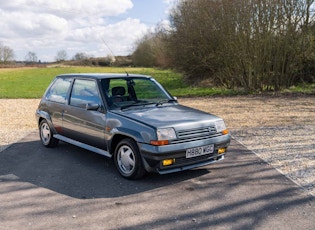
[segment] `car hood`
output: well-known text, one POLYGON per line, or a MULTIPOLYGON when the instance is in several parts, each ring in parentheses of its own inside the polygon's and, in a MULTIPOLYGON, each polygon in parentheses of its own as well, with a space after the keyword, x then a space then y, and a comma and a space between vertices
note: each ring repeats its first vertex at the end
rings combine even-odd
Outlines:
POLYGON ((119 111, 115 111, 115 113, 120 115, 140 122, 154 127, 175 127, 173 128, 184 126, 187 128, 191 125, 191 128, 196 128, 200 126, 208 125, 212 123, 217 120, 220 120, 220 118, 214 115, 207 113, 188 107, 180 105, 174 105, 170 106, 163 106, 145 107, 140 109, 138 108, 119 111))

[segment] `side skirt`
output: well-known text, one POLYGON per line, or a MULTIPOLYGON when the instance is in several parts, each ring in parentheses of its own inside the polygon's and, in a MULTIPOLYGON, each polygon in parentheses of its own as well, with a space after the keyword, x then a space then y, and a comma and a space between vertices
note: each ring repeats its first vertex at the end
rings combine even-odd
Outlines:
POLYGON ((73 140, 69 138, 63 136, 59 134, 54 134, 53 137, 60 140, 71 144, 82 148, 96 153, 110 158, 113 156, 110 153, 104 150, 88 145, 78 141, 73 140))

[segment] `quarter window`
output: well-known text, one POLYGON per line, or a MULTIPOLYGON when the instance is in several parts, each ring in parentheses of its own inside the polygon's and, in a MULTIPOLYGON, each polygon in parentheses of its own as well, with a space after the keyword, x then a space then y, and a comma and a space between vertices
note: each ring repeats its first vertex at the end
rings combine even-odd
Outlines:
POLYGON ((67 95, 72 79, 64 78, 57 78, 52 85, 48 91, 46 95, 46 99, 50 101, 61 103, 65 103, 67 95))

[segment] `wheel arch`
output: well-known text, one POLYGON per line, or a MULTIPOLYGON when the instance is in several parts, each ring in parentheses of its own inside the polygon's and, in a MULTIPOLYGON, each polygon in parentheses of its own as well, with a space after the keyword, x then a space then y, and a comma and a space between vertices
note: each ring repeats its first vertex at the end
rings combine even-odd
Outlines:
POLYGON ((124 139, 129 139, 133 140, 137 145, 137 141, 133 138, 127 135, 121 134, 117 134, 115 135, 114 135, 111 141, 109 150, 112 155, 114 155, 115 150, 120 141, 122 141, 124 139))
POLYGON ((114 153, 114 158, 113 158, 117 169, 121 176, 122 176, 128 179, 139 179, 143 177, 147 172, 145 166, 144 167, 143 157, 140 151, 139 145, 138 144, 134 138, 123 135, 120 135, 119 138, 115 138, 116 144, 115 149, 113 155, 114 153), (124 148, 129 148, 129 150, 127 151, 127 155, 132 155, 132 157, 126 159, 126 155, 125 154, 121 154, 122 149, 126 149, 124 148), (130 149, 131 151, 130 153, 129 151, 130 149), (132 163, 130 163, 130 159, 132 163), (129 166, 131 166, 131 170, 129 166))
POLYGON ((37 123, 38 127, 39 127, 41 122, 43 121, 41 120, 46 120, 50 127, 50 128, 55 135, 58 132, 55 129, 50 116, 49 113, 48 113, 44 111, 38 110, 36 111, 37 123))

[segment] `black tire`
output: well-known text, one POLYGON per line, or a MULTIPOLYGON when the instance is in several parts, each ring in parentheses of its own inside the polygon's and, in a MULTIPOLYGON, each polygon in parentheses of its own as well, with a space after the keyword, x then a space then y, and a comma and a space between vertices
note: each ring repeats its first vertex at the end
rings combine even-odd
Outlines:
POLYGON ((46 120, 42 120, 40 123, 39 128, 39 133, 41 141, 42 144, 46 147, 55 147, 59 142, 59 140, 53 137, 53 134, 49 125, 47 121, 46 120))
POLYGON ((128 179, 139 179, 143 177, 146 173, 146 172, 143 166, 142 161, 138 147, 136 143, 131 139, 122 139, 116 147, 114 155, 114 161, 117 169, 121 176, 128 179))

